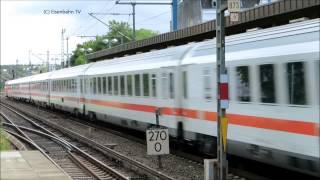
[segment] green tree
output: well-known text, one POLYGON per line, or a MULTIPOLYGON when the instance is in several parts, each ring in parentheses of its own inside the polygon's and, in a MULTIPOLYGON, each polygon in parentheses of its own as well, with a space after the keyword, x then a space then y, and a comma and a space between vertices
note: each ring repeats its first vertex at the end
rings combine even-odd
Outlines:
MULTIPOLYGON (((104 35, 101 36, 97 36, 95 40, 91 40, 83 43, 84 44, 78 44, 76 49, 71 57, 71 63, 73 66, 87 63, 87 60, 84 51, 81 50, 86 49, 87 49, 91 48, 93 53, 94 52, 99 51, 103 49, 109 48, 109 44, 104 43, 105 38, 110 40, 116 38, 118 41, 115 43, 111 43, 110 46, 112 47, 117 46, 121 44, 121 42, 126 43, 130 42, 133 38, 132 33, 132 29, 128 23, 124 22, 119 22, 114 20, 110 20, 108 24, 110 28, 108 33, 104 35)), ((144 39, 149 38, 158 34, 160 32, 147 29, 143 29, 140 29, 136 30, 136 40, 140 40, 144 39)))
POLYGON ((155 36, 159 34, 159 32, 157 31, 153 31, 148 29, 144 29, 142 28, 136 31, 136 40, 140 40, 155 36))

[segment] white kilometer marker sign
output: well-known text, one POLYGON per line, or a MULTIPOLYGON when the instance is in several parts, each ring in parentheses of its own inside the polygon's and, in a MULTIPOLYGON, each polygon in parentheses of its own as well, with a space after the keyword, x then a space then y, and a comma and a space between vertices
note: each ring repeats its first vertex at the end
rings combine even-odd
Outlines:
POLYGON ((241 0, 228 0, 228 10, 231 14, 233 12, 237 12, 241 11, 241 0))
POLYGON ((147 154, 150 155, 160 155, 169 154, 169 136, 168 129, 164 128, 156 128, 154 129, 149 129, 146 131, 147 145, 147 154))

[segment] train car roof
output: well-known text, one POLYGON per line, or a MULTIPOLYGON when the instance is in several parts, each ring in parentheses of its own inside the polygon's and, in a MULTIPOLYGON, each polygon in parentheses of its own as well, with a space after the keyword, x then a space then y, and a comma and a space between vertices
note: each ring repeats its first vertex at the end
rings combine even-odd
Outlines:
POLYGON ((10 85, 23 83, 28 82, 30 81, 32 76, 27 76, 29 77, 24 77, 12 80, 6 81, 6 83, 4 84, 10 85))
POLYGON ((30 82, 34 82, 48 80, 52 72, 49 72, 45 73, 38 74, 31 76, 30 82))
MULTIPOLYGON (((273 56, 287 55, 291 54, 315 52, 319 52, 319 29, 320 19, 316 19, 290 24, 282 26, 248 32, 236 35, 226 37, 226 60, 228 61, 273 56)), ((216 57, 215 53, 216 49, 214 39, 208 41, 196 43, 191 43, 187 45, 179 46, 151 52, 143 53, 125 57, 118 58, 111 60, 107 60, 94 63, 85 73, 85 75, 93 75, 141 70, 151 69, 163 67, 177 66, 179 63, 184 64, 204 63, 215 62, 216 57)))
POLYGON ((74 77, 78 76, 83 75, 85 71, 86 71, 88 67, 89 67, 94 63, 92 63, 88 64, 80 65, 69 68, 61 69, 56 71, 52 71, 51 76, 50 74, 50 79, 60 79, 74 77))
POLYGON ((186 53, 192 46, 190 43, 186 45, 178 46, 174 47, 170 47, 166 49, 153 51, 129 56, 118 58, 116 59, 100 61, 95 63, 90 67, 88 69, 85 73, 85 75, 94 75, 110 73, 125 72, 136 71, 158 68, 163 67, 178 66, 181 61, 186 53))
MULTIPOLYGON (((255 32, 249 32, 237 35, 226 37, 226 61, 259 58, 271 56, 276 56, 315 52, 319 52, 319 41, 320 19, 317 19, 309 21, 291 24, 267 29, 259 30, 255 32)), ((187 55, 182 64, 207 63, 216 61, 216 43, 214 39, 209 41, 197 43, 187 55)))

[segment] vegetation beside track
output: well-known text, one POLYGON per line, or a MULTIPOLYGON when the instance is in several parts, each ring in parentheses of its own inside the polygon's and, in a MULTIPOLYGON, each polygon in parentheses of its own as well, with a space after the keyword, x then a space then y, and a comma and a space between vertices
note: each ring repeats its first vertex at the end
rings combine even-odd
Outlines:
POLYGON ((11 148, 11 144, 6 137, 3 132, 3 130, 4 129, 0 128, 0 151, 5 151, 13 149, 11 148))

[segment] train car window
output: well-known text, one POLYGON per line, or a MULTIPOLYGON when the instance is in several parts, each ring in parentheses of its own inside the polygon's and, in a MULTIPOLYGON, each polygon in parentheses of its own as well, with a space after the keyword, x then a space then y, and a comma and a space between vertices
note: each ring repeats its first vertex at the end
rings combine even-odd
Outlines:
POLYGON ((88 93, 87 92, 88 83, 88 79, 86 77, 84 80, 84 87, 83 85, 84 94, 88 93))
POLYGON ((240 67, 236 67, 236 81, 237 97, 239 101, 248 102, 250 101, 250 89, 249 82, 250 84, 249 77, 249 67, 247 66, 238 66, 240 67))
POLYGON ((68 80, 65 80, 66 84, 65 85, 65 92, 68 92, 68 80))
POLYGON ((306 98, 305 83, 304 66, 303 62, 294 62, 292 63, 287 63, 287 73, 288 87, 289 103, 292 104, 298 104, 302 105, 306 104, 306 98))
POLYGON ((71 87, 72 83, 71 85, 72 81, 70 80, 68 80, 68 92, 72 92, 72 85, 71 87))
POLYGON ((93 78, 89 78, 91 79, 88 79, 90 85, 89 86, 89 94, 92 94, 93 90, 93 78))
POLYGON ((72 87, 72 92, 74 92, 75 94, 76 90, 76 80, 74 78, 72 81, 72 85, 71 89, 72 87))
POLYGON ((108 77, 108 94, 111 95, 112 95, 112 77, 108 77))
POLYGON ((151 85, 152 93, 152 97, 156 97, 157 96, 156 81, 156 74, 152 74, 151 79, 151 85))
POLYGON ((97 94, 97 79, 95 76, 93 79, 93 94, 97 94))
POLYGON ((128 95, 128 96, 132 96, 133 92, 132 94, 132 75, 127 75, 127 89, 128 93, 127 91, 128 95))
POLYGON ((103 94, 106 94, 107 90, 106 89, 107 82, 106 84, 106 77, 103 77, 102 80, 102 88, 103 94))
POLYGON ((77 92, 77 83, 76 79, 72 80, 74 81, 74 87, 73 92, 77 92))
POLYGON ((274 68, 273 64, 266 64, 264 65, 260 65, 260 79, 261 97, 261 102, 266 103, 275 103, 275 91, 274 72, 274 68))
POLYGON ((65 83, 65 92, 68 92, 68 80, 66 80, 65 83))
POLYGON ((74 92, 74 79, 71 79, 70 82, 70 92, 74 92))
POLYGON ((140 90, 140 74, 136 74, 134 75, 134 79, 135 85, 134 83, 135 89, 135 96, 140 96, 141 95, 140 90))
POLYGON ((102 90, 102 84, 101 77, 96 78, 99 80, 97 81, 98 87, 98 94, 101 94, 102 90))
POLYGON ((66 92, 67 90, 67 80, 64 80, 64 84, 63 91, 66 92))
POLYGON ((62 92, 66 91, 65 90, 65 85, 64 87, 65 80, 63 80, 61 81, 62 85, 62 92))
POLYGON ((169 88, 170 98, 173 99, 175 95, 174 92, 174 74, 173 73, 169 73, 169 88))
POLYGON ((83 79, 80 79, 80 93, 83 93, 83 79))
POLYGON ((188 79, 187 75, 187 71, 183 71, 182 73, 183 85, 183 96, 186 100, 188 97, 188 85, 187 82, 188 84, 187 79, 188 81, 187 77, 188 79))
POLYGON ((74 80, 72 78, 70 81, 70 92, 73 92, 74 88, 74 80))
POLYGON ((143 74, 143 95, 147 97, 148 95, 149 97, 149 74, 143 74))
POLYGON ((120 91, 121 95, 125 95, 125 78, 122 74, 122 76, 120 76, 120 91))
POLYGON ((72 78, 70 81, 70 92, 73 92, 74 90, 74 80, 72 78))
POLYGON ((204 92, 204 98, 208 100, 212 100, 212 83, 211 72, 210 68, 206 67, 205 69, 204 67, 203 74, 204 92))
POLYGON ((114 88, 114 95, 118 95, 119 93, 118 88, 119 90, 118 86, 119 88, 118 77, 119 76, 114 76, 113 79, 114 84, 113 82, 114 88))
POLYGON ((162 90, 162 96, 164 99, 168 98, 168 80, 167 73, 162 73, 161 76, 162 90))

